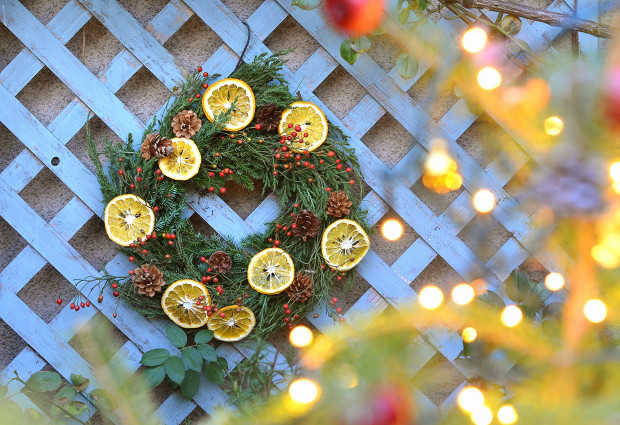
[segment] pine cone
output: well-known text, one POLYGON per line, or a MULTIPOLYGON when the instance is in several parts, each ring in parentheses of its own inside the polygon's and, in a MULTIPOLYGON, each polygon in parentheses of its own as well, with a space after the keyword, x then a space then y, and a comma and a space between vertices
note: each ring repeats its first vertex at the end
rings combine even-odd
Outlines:
POLYGON ((134 274, 132 278, 134 286, 138 291, 138 294, 145 295, 152 297, 157 293, 161 291, 165 283, 162 272, 155 265, 143 264, 141 267, 134 270, 134 274))
POLYGON ((261 106, 257 109, 255 115, 255 119, 256 123, 260 125, 260 129, 267 132, 277 131, 281 119, 282 109, 276 105, 272 103, 261 106))
POLYGON ((223 251, 216 251, 209 257, 208 262, 209 265, 215 272, 223 274, 227 272, 231 269, 232 265, 232 260, 229 254, 223 251))
POLYGON ((152 133, 147 135, 141 146, 141 155, 144 159, 148 160, 153 157, 160 158, 165 157, 173 153, 174 149, 170 140, 162 136, 158 133, 152 133))
POLYGON ((184 110, 173 118, 171 123, 173 131, 177 137, 190 138, 201 128, 202 122, 194 112, 190 110, 184 110))
POLYGON ((313 284, 311 278, 308 276, 300 273, 296 277, 291 285, 286 289, 286 293, 293 302, 299 302, 304 303, 313 296, 313 284))
POLYGON ((327 205, 327 215, 337 218, 340 218, 349 214, 352 203, 347 196, 344 191, 337 191, 330 193, 327 205))
POLYGON ((297 215, 294 224, 293 235, 297 237, 301 237, 304 242, 309 238, 317 236, 319 229, 320 222, 317 215, 313 212, 309 210, 301 210, 297 215))

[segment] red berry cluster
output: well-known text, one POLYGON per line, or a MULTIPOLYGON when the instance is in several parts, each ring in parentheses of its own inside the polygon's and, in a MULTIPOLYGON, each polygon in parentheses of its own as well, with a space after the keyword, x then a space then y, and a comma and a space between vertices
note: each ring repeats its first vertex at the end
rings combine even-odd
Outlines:
MULTIPOLYGON (((143 182, 142 171, 143 173, 143 168, 140 166, 134 169, 128 169, 123 167, 124 160, 121 156, 118 159, 120 169, 118 170, 118 174, 123 184, 131 190, 135 190, 138 185, 143 182)), ((158 176, 157 180, 161 181, 165 178, 161 174, 161 170, 158 170, 154 173, 158 176)), ((143 183, 140 187, 142 189, 146 188, 143 183)))
MULTIPOLYGON (((207 78, 209 76, 208 72, 203 72, 203 68, 198 66, 197 70, 197 74, 198 74, 202 73, 202 77, 207 78)), ((199 99, 202 95, 201 93, 197 93, 192 97, 188 98, 188 103, 192 103, 195 97, 195 99, 199 99)), ((206 82, 202 84, 202 88, 207 89, 209 86, 206 82)))
MULTIPOLYGON (((342 313, 343 309, 340 307, 336 307, 337 304, 339 300, 335 297, 334 296, 331 300, 331 305, 335 312, 339 321, 344 323, 345 319, 342 313)), ((339 280, 342 278, 339 274, 338 278, 341 278, 337 280, 339 280)))
POLYGON ((283 307, 285 315, 284 321, 289 331, 293 329, 294 326, 293 321, 294 319, 295 321, 299 320, 300 316, 299 314, 295 314, 292 318, 292 321, 291 318, 292 312, 288 303, 284 303, 282 307, 283 307))

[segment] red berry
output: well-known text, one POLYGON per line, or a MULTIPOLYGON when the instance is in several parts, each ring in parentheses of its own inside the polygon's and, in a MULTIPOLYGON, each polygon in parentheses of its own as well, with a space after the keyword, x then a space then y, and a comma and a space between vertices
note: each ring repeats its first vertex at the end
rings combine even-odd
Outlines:
POLYGON ((85 302, 81 302, 80 304, 81 308, 84 308, 85 306, 85 302))
POLYGON ((293 126, 292 122, 291 124, 290 122, 288 125, 288 128, 292 128, 293 126))
POLYGON ((117 318, 117 313, 113 313, 112 317, 113 315, 113 318, 117 318))
POLYGON ((102 302, 104 297, 102 297, 104 296, 100 294, 98 297, 98 302, 100 303, 102 302))
POLYGON ((301 126, 297 125, 296 127, 295 125, 295 131, 300 132, 301 132, 301 126))
POLYGON ((148 250, 144 249, 142 252, 142 254, 146 256, 147 254, 148 256, 148 250))
POLYGON ((337 281, 341 281, 342 280, 342 276, 337 276, 337 281))
POLYGON ((297 203, 295 203, 294 206, 294 208, 299 208, 299 204, 297 203))
POLYGON ((326 187, 326 189, 324 189, 328 192, 331 192, 331 188, 330 187, 326 187))
POLYGON ((223 188, 220 188, 220 193, 225 194, 227 190, 225 187, 221 187, 223 188))
POLYGON ((214 192, 215 188, 212 186, 208 188, 209 192, 214 192))
POLYGON ((208 267, 207 270, 210 274, 212 272, 212 268, 210 267, 208 267))
POLYGON ((357 36, 367 34, 377 29, 383 19, 385 14, 384 9, 386 0, 327 0, 325 4, 325 8, 328 19, 334 26, 352 36, 357 36))
POLYGON ((280 149, 284 152, 286 152, 288 149, 288 147, 286 146, 284 146, 280 149))
POLYGON ((219 281, 220 280, 216 277, 213 277, 212 281, 214 282, 212 283, 218 283, 219 281))
POLYGON ((117 283, 113 283, 112 282, 111 287, 114 289, 118 288, 118 284, 117 283))
POLYGON ((309 183, 313 183, 313 178, 309 178, 308 181, 309 183))
POLYGON ((277 170, 276 172, 274 169, 273 174, 275 176, 277 176, 279 174, 277 170))
POLYGON ((80 310, 80 307, 79 306, 75 306, 75 309, 74 309, 76 312, 80 310))
POLYGON ((281 154, 279 153, 278 152, 275 156, 276 159, 280 159, 281 158, 281 154))
POLYGON ((287 304, 283 304, 283 309, 285 309, 285 310, 289 309, 289 305, 287 304))
MULTIPOLYGON (((134 262, 135 260, 136 259, 132 256, 130 256, 129 259, 130 262, 134 262)), ((130 272, 130 274, 134 274, 132 273, 130 272)))
POLYGON ((74 309, 75 308, 75 304, 73 303, 71 303, 70 306, 71 309, 74 309))
POLYGON ((174 243, 171 239, 169 242, 168 240, 168 245, 171 246, 173 246, 174 243))
POLYGON ((215 176, 215 173, 213 172, 209 172, 208 175, 211 179, 212 178, 215 176))
POLYGON ((122 176, 124 173, 124 171, 123 170, 119 170, 118 173, 118 174, 122 176))
POLYGON ((199 297, 199 301, 200 299, 201 301, 205 299, 206 298, 202 295, 200 295, 199 297))
POLYGON ((286 233, 287 234, 285 235, 290 237, 292 233, 290 231, 286 233))
POLYGON ((136 173, 141 173, 143 171, 142 167, 137 167, 136 171, 138 172, 136 173))
POLYGON ((285 312, 286 315, 290 315, 291 314, 291 310, 290 309, 286 309, 285 312))
POLYGON ((276 239, 275 241, 274 239, 274 244, 276 247, 280 245, 280 241, 276 239))
POLYGON ((304 138, 307 138, 309 135, 306 131, 303 135, 304 138))
POLYGON ((198 72, 202 72, 203 70, 201 66, 200 66, 197 68, 198 72))
POLYGON ((336 161, 335 161, 337 164, 341 162, 341 160, 340 159, 336 159, 336 161))
POLYGON ((130 189, 135 189, 135 185, 133 183, 131 184, 130 185, 130 189))
POLYGON ((193 102, 193 98, 188 98, 188 103, 192 103, 193 102))
POLYGON ((340 322, 344 322, 345 320, 345 318, 344 317, 340 317, 339 320, 340 322))
POLYGON ((57 304, 60 305, 62 304, 62 299, 60 298, 59 297, 56 301, 57 304))
POLYGON ((156 175, 160 175, 162 173, 160 169, 157 169, 155 172, 156 175))
POLYGON ((331 299, 332 304, 333 303, 334 304, 338 303, 338 298, 334 297, 331 299))
POLYGON ((350 167, 348 167, 344 170, 348 173, 352 172, 352 168, 350 167))
POLYGON ((335 152, 330 150, 329 152, 328 150, 327 156, 329 157, 333 157, 335 156, 335 152))
POLYGON ((221 318, 225 318, 226 316, 227 315, 223 312, 221 312, 220 315, 221 318))
POLYGON ((208 72, 203 72, 203 76, 206 77, 208 77, 208 72))
POLYGON ((118 297, 120 295, 119 291, 114 291, 113 294, 114 297, 118 297))
POLYGON ((343 309, 340 307, 336 309, 336 311, 339 315, 341 313, 343 309))
POLYGON ((88 301, 85 303, 86 307, 90 307, 91 305, 90 301, 88 301))
POLYGON ((201 262, 205 262, 207 261, 206 257, 202 256, 201 256, 200 260, 201 262))
POLYGON ((136 180, 138 182, 142 182, 143 179, 141 177, 137 177, 136 180))
POLYGON ((207 276, 202 276, 202 279, 201 279, 203 283, 206 283, 208 280, 207 276))
POLYGON ((285 317, 284 320, 285 323, 290 323, 290 319, 287 317, 285 317))
POLYGON ((134 275, 135 271, 134 273, 134 270, 131 270, 127 273, 130 275, 134 275))
POLYGON ((201 94, 199 93, 198 92, 195 96, 197 99, 200 98, 201 94))
POLYGON ((319 164, 323 164, 324 162, 323 158, 322 160, 321 158, 319 161, 319 164))
POLYGON ((256 124, 255 127, 256 130, 261 130, 261 126, 260 124, 256 124))
POLYGON ((295 138, 296 136, 297 138, 297 132, 293 131, 291 134, 291 137, 295 138))
POLYGON ((339 162, 336 166, 337 171, 338 170, 341 170, 343 167, 344 166, 340 163, 339 162))
POLYGON ((118 161, 122 163, 123 162, 123 158, 120 157, 119 156, 118 161))
POLYGON ((349 183, 350 185, 354 185, 355 184, 355 180, 350 180, 349 183))

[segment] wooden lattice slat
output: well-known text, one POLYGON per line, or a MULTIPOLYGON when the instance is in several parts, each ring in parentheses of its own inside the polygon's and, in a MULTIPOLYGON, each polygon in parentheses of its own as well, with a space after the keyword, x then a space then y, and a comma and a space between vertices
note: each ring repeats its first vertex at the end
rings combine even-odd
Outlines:
MULTIPOLYGON (((226 76, 233 71, 246 40, 247 28, 220 0, 172 0, 144 27, 115 0, 70 0, 45 27, 18 0, 0 0, 4 25, 26 46, 0 73, 0 120, 26 147, 0 174, 0 216, 29 243, 0 273, 0 317, 29 344, 0 374, 0 383, 7 381, 15 369, 25 378, 49 364, 68 379, 71 372, 92 376, 91 367, 67 342, 99 311, 110 319, 115 308, 111 298, 77 315, 66 306, 50 323, 44 323, 16 294, 48 263, 69 281, 99 273, 67 242, 95 215, 101 216, 103 208, 96 178, 65 146, 77 133, 92 112, 123 140, 128 133, 141 134, 145 125, 114 95, 144 66, 170 90, 181 82, 188 71, 162 46, 195 14, 225 42, 202 66, 226 76), (15 97, 44 66, 50 69, 76 96, 50 124, 44 127, 15 97), (124 47, 99 75, 93 75, 64 45, 94 16, 124 47), (47 224, 18 194, 44 167, 48 167, 75 195, 47 224), (55 156, 61 160, 57 167, 50 164, 55 156)), ((372 249, 359 266, 359 273, 371 286, 345 314, 352 326, 357 315, 378 316, 390 305, 401 309, 418 296, 409 285, 437 256, 442 258, 465 279, 473 277, 473 270, 489 270, 490 284, 495 287, 532 253, 529 239, 537 231, 530 218, 502 188, 531 157, 536 160, 536 152, 521 139, 513 137, 523 150, 515 150, 508 168, 499 155, 484 169, 455 142, 477 119, 461 98, 437 123, 406 92, 429 68, 423 62, 413 79, 402 80, 394 68, 386 73, 368 56, 363 54, 353 66, 342 60, 338 49, 343 38, 332 30, 317 11, 306 12, 291 6, 289 0, 266 0, 247 20, 253 33, 244 61, 270 51, 263 42, 290 14, 321 46, 294 73, 285 67, 284 75, 304 98, 316 101, 330 119, 347 133, 361 161, 367 185, 372 189, 363 200, 373 226, 392 208, 421 236, 390 266, 372 249), (422 175, 412 165, 423 156, 435 136, 445 137, 459 162, 467 191, 463 191, 438 217, 409 189, 422 175), (499 202, 492 214, 512 235, 485 265, 457 235, 477 215, 471 205, 471 192, 483 187, 493 190, 499 202), (382 163, 360 139, 387 113, 393 117, 419 142, 391 169, 382 163), (312 92, 340 65, 368 92, 341 121, 312 92)), ((218 196, 192 194, 186 216, 196 213, 218 233, 237 240, 262 229, 265 223, 278 215, 276 195, 268 195, 244 221, 218 196)), ((162 332, 167 324, 164 320, 148 321, 121 304, 118 318, 112 322, 129 338, 113 359, 125 362, 133 373, 138 370, 142 351, 160 347, 172 348, 162 332)), ((416 357, 409 371, 414 376, 438 351, 453 364, 463 346, 457 334, 435 329, 424 329, 412 342, 416 357)), ((198 406, 208 412, 227 399, 222 391, 202 378, 200 391, 191 402, 174 392, 162 403, 157 412, 165 423, 179 423, 198 406)), ((538 23, 525 22, 520 37, 536 50, 546 50, 560 30, 538 23)), ((217 353, 229 359, 230 368, 252 352, 250 347, 221 344, 217 353)), ((549 269, 557 270, 567 258, 557 246, 552 255, 541 253, 536 257, 549 269)), ((124 274, 131 264, 119 253, 105 267, 112 273, 124 274)), ((456 38, 465 29, 459 21, 441 20, 435 24, 456 38)), ((597 58, 597 40, 580 34, 581 46, 589 58, 597 58)), ((579 1, 577 11, 595 20, 597 1, 579 1)), ((311 311, 306 317, 321 331, 333 325, 324 314, 315 319, 311 311)), ((438 408, 420 391, 416 392, 421 406, 430 414, 438 408)), ((573 10, 560 0, 553 2, 549 9, 564 12, 573 10)), ((507 78, 515 78, 522 70, 508 63, 507 78)), ((35 407, 25 396, 13 398, 26 407, 35 407)), ((442 404, 441 408, 453 406, 456 390, 442 404)), ((273 349, 271 356, 281 356, 273 349)), ((163 114, 164 104, 156 115, 163 114)))

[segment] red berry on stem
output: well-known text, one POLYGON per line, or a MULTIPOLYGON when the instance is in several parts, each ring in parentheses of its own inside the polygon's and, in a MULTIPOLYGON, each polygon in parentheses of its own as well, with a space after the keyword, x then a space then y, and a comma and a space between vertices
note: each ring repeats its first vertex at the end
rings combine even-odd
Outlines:
POLYGON ((214 282, 212 283, 218 283, 219 281, 220 280, 216 277, 213 277, 212 281, 214 282))
POLYGON ((352 36, 357 36, 370 33, 378 28, 384 17, 385 0, 327 0, 325 7, 328 19, 334 26, 352 36))
POLYGON ((98 297, 98 302, 100 303, 102 302, 104 297, 102 297, 104 296, 100 294, 98 297))
POLYGON ((86 307, 90 307, 91 304, 90 301, 88 301, 85 303, 86 307))
POLYGON ((202 72, 203 71, 202 67, 198 66, 200 67, 197 68, 198 72, 202 72))
POLYGON ((202 276, 201 280, 202 280, 203 283, 206 283, 208 280, 207 276, 202 276))
POLYGON ((137 167, 136 171, 138 172, 136 173, 141 173, 143 171, 142 167, 137 167))
POLYGON ((221 187, 223 188, 220 188, 220 193, 225 194, 227 190, 225 187, 221 187))
POLYGON ((256 124, 255 127, 256 130, 261 130, 261 126, 260 124, 256 124))
POLYGON ((112 317, 113 315, 113 318, 117 318, 117 313, 113 313, 112 317))
POLYGON ((341 313, 343 309, 340 307, 336 309, 336 311, 339 315, 341 313))
POLYGON ((288 128, 293 128, 293 124, 291 123, 289 123, 288 126, 288 128))
POLYGON ((114 297, 118 297, 120 295, 119 291, 114 291, 113 294, 114 297))
POLYGON ((285 312, 286 315, 290 315, 291 314, 291 310, 290 309, 286 309, 285 312))
POLYGON ((117 283, 113 283, 112 282, 111 287, 114 289, 118 288, 118 284, 117 283))
MULTIPOLYGON (((135 261, 135 257, 131 256, 130 255, 129 260, 130 262, 134 262, 135 261)), ((134 273, 129 273, 132 274, 134 273)))
POLYGON ((82 301, 80 304, 80 307, 83 308, 85 307, 85 302, 82 301))
POLYGON ((62 299, 60 298, 59 297, 56 301, 57 304, 60 305, 62 304, 62 299))
POLYGON ((338 298, 334 297, 331 299, 332 304, 333 303, 334 304, 338 303, 338 298))
POLYGON ((80 307, 79 306, 75 306, 75 309, 74 309, 76 312, 80 310, 80 307))
POLYGON ((202 256, 201 256, 200 260, 201 262, 205 262, 207 261, 206 257, 202 256))
POLYGON ((135 185, 134 184, 130 184, 130 189, 135 189, 135 185))
POLYGON ((168 240, 168 245, 171 246, 173 246, 174 243, 171 239, 169 242, 168 240))
POLYGON ((143 179, 141 177, 137 177, 136 181, 138 182, 142 182, 143 179))
POLYGON ((160 175, 162 173, 160 169, 157 169, 155 172, 156 175, 160 175))
POLYGON ((333 157, 335 156, 335 152, 330 150, 329 152, 328 150, 327 156, 329 157, 333 157))
POLYGON ((221 312, 220 315, 221 318, 225 318, 226 316, 227 315, 223 312, 221 312))
POLYGON ((123 170, 119 170, 118 173, 118 174, 122 176, 124 173, 124 171, 123 170))

